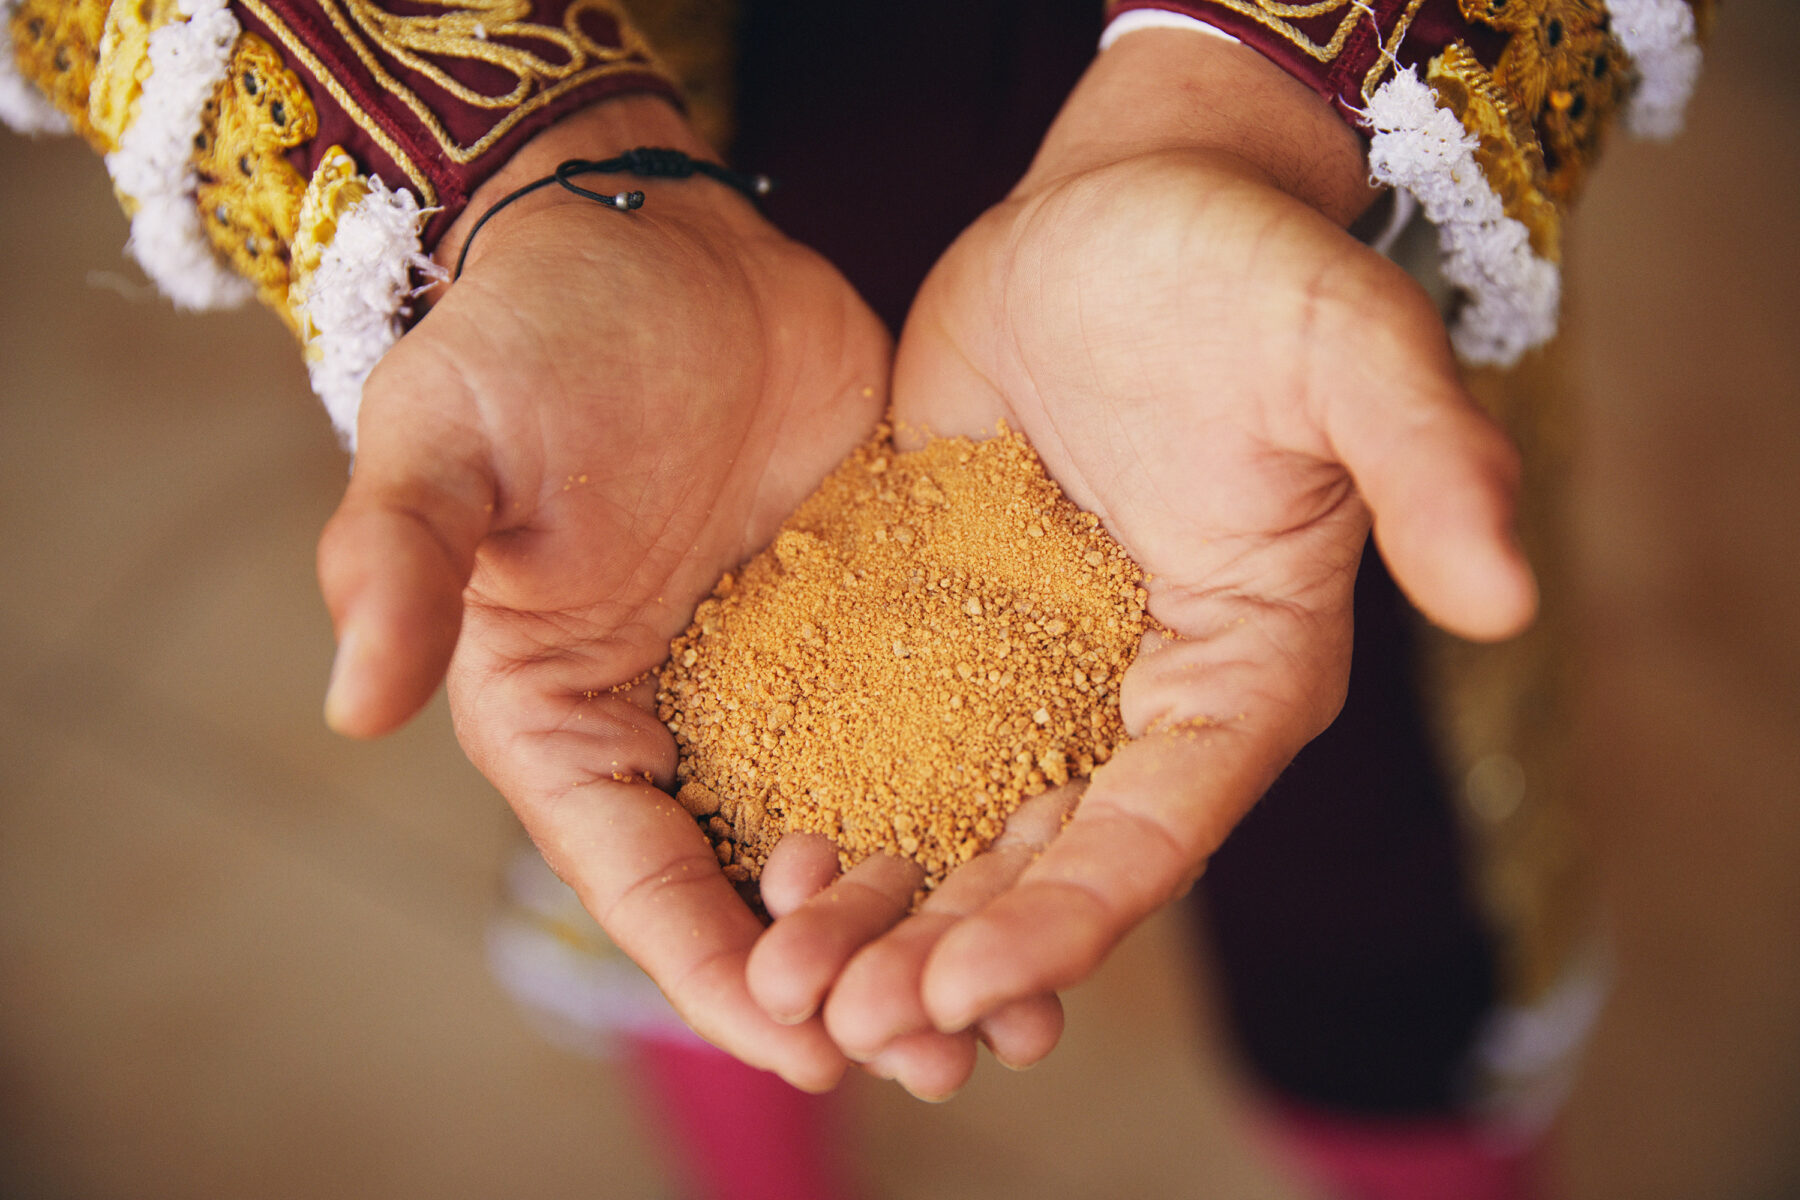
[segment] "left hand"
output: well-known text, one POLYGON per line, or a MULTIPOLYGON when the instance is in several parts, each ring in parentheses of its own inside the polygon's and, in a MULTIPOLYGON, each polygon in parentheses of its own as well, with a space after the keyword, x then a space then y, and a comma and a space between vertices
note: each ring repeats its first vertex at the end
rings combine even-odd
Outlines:
MULTIPOLYGON (((647 204, 627 217, 549 188, 500 213, 473 245, 466 272, 384 359, 364 387, 355 475, 319 546, 320 579, 340 640, 327 716, 340 732, 373 737, 406 720, 446 676, 458 736, 472 760, 505 795, 552 867, 702 1036, 806 1089, 831 1087, 846 1065, 819 1025, 781 1026, 749 999, 742 967, 763 927, 726 880, 695 820, 655 785, 672 783, 676 748, 642 685, 718 577, 767 543, 787 515, 874 426, 891 361, 888 335, 843 277, 820 257, 776 232, 748 202, 714 180, 642 180, 647 204)), ((437 251, 449 263, 477 214, 518 184, 546 175, 566 157, 602 158, 643 143, 710 155, 671 106, 654 96, 611 98, 544 131, 486 185, 437 251)))
MULTIPOLYGON (((1032 811, 1007 845, 969 863, 909 919, 903 878, 847 921, 838 896, 791 902, 750 961, 751 993, 796 1013, 822 1002, 827 1029, 845 1052, 927 1096, 949 1095, 973 1069, 973 1029, 1005 1028, 1015 1066, 1049 1052, 1061 1028, 1054 992, 1084 979, 1135 924, 1191 885, 1212 852, 1298 750, 1335 718, 1348 682, 1353 577, 1370 527, 1397 580, 1428 617, 1466 637, 1504 638, 1530 622, 1536 600, 1531 574, 1510 535, 1517 467, 1513 449, 1462 390, 1441 321, 1420 288, 1342 228, 1370 201, 1357 137, 1309 92, 1252 51, 1177 30, 1131 34, 1100 58, 1065 107, 1026 179, 948 250, 917 297, 897 354, 893 404, 897 425, 944 435, 990 433, 1001 419, 1024 433, 1073 502, 1098 515, 1149 575, 1150 611, 1169 634, 1151 638, 1122 682, 1121 708, 1133 740, 1095 773, 1066 829, 1032 811)), ((771 862, 764 884, 781 892, 786 865, 771 862)))

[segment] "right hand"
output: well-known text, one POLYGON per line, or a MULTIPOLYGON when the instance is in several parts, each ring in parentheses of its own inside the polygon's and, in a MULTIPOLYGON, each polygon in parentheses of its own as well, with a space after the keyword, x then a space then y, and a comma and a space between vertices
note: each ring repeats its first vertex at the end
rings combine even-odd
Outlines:
MULTIPOLYGON (((1372 198, 1357 136, 1313 94, 1256 52, 1189 31, 1141 30, 1102 53, 1063 109, 1026 177, 943 255, 916 298, 897 352, 893 407, 895 428, 984 437, 1002 423, 1024 434, 1073 503, 1097 516, 1145 571, 1150 612, 1162 628, 1122 678, 1119 705, 1131 741, 1093 774, 1067 826, 1039 808, 1010 824, 1001 845, 965 864, 911 916, 909 878, 884 865, 785 910, 750 963, 750 990, 775 1015, 821 1012, 840 1047, 923 1095, 947 1097, 972 1071, 977 1034, 1015 1066, 1048 1054, 1062 1028, 1054 994, 1087 978, 1132 928, 1192 884, 1223 839, 1299 749, 1333 720, 1348 685, 1353 581, 1370 526, 1394 576, 1424 613, 1454 633, 1487 640, 1513 635, 1533 618, 1536 585, 1511 536, 1517 455, 1461 388, 1442 323, 1420 288, 1342 228, 1372 198)), ((765 897, 789 869, 765 869, 765 897)))
MULTIPOLYGON (((747 996, 744 961, 763 928, 726 880, 694 820, 668 796, 677 754, 642 685, 719 576, 766 544, 786 516, 873 427, 884 402, 892 347, 882 325, 830 264, 776 232, 742 198, 714 180, 621 180, 648 195, 643 209, 625 216, 552 188, 523 200, 485 226, 462 275, 370 375, 360 415, 358 459, 346 496, 321 538, 318 571, 340 644, 326 714, 337 731, 363 738, 391 731, 423 705, 447 673, 457 734, 471 759, 505 795, 552 867, 702 1036, 812 1091, 832 1086, 846 1065, 816 1019, 794 1026, 775 1023, 747 996)), ((452 263, 470 224, 500 196, 574 156, 598 158, 646 143, 711 155, 661 99, 631 96, 594 106, 539 136, 482 189, 437 250, 452 263)))

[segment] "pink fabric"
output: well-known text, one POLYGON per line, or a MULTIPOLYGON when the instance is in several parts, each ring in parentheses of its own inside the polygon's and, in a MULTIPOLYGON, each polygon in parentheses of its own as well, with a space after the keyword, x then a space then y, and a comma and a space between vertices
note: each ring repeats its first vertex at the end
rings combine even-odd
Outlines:
POLYGON ((1354 1119, 1284 1103, 1263 1115, 1262 1130, 1272 1149, 1288 1167, 1321 1186, 1335 1200, 1538 1200, 1540 1194, 1534 1184, 1535 1143, 1470 1122, 1443 1118, 1407 1120, 1354 1119))
POLYGON ((772 1074, 750 1067, 700 1041, 636 1036, 626 1039, 632 1076, 647 1095, 646 1124, 662 1138, 666 1157, 696 1200, 846 1200, 853 1195, 838 1164, 839 1126, 833 1096, 802 1093, 772 1074))

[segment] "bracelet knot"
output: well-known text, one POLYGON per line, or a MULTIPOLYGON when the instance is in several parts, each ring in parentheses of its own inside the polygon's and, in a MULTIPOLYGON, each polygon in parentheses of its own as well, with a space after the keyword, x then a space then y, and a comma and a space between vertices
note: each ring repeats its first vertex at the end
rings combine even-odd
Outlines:
POLYGON ((686 178, 695 174, 698 168, 696 161, 686 154, 677 150, 654 147, 639 147, 627 151, 618 157, 624 170, 643 178, 686 178))
POLYGON ((481 228, 499 211, 537 190, 553 185, 617 211, 628 212, 643 206, 645 193, 638 191, 606 193, 586 188, 572 181, 574 176, 590 174, 628 173, 643 178, 685 179, 700 174, 724 183, 753 201, 768 194, 773 185, 766 175, 746 175, 709 161, 695 159, 680 150, 657 147, 636 147, 607 160, 568 159, 561 163, 554 173, 523 186, 500 199, 477 220, 463 244, 452 279, 460 278, 470 247, 481 228))

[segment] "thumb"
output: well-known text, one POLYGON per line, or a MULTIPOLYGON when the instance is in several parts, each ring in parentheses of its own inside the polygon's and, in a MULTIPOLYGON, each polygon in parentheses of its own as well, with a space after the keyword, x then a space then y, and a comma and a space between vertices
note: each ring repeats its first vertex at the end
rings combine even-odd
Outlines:
POLYGON ((422 393, 391 397, 377 392, 380 373, 371 378, 360 426, 358 457, 346 494, 321 535, 316 568, 339 644, 325 703, 325 720, 338 733, 361 738, 380 736, 400 726, 429 700, 444 675, 458 639, 463 611, 462 592, 472 573, 476 550, 490 526, 495 487, 483 437, 411 401, 422 393))
POLYGON ((1368 363, 1405 363, 1406 371, 1371 371, 1351 375, 1334 388, 1329 423, 1331 441, 1372 511, 1374 538, 1392 574, 1412 602, 1433 622, 1456 634, 1482 641, 1501 640, 1521 632, 1536 616, 1536 580, 1514 534, 1520 471, 1519 454, 1501 428, 1482 412, 1463 387, 1435 314, 1420 329, 1432 329, 1441 345, 1396 347, 1391 355, 1370 354, 1368 363))

